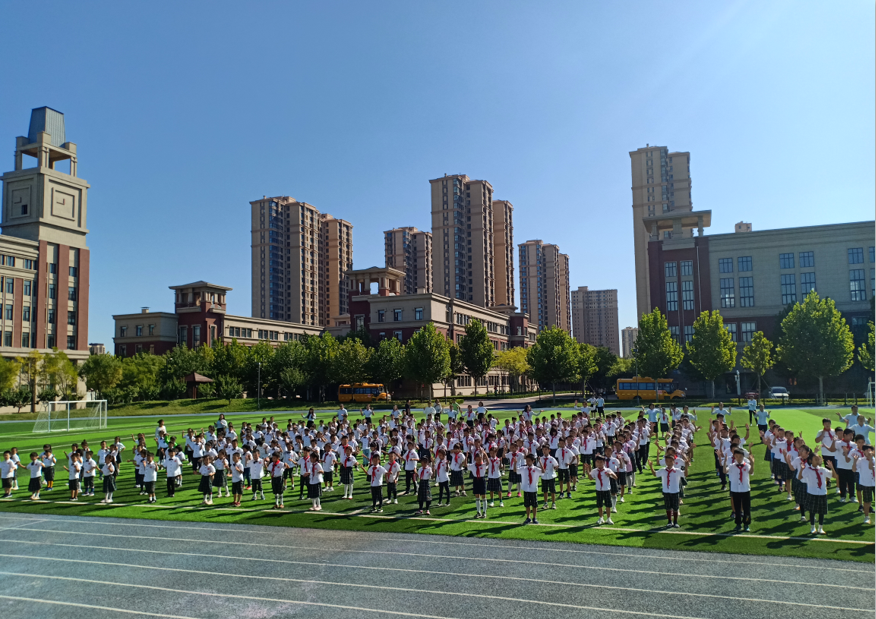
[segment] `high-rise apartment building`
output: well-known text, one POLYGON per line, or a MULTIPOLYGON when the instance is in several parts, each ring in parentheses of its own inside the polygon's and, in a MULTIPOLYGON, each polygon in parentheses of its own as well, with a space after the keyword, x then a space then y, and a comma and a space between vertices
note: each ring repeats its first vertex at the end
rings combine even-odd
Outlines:
POLYGON ((617 289, 603 290, 590 290, 584 285, 571 292, 572 321, 573 333, 576 340, 581 343, 586 343, 599 347, 607 347, 615 356, 620 356, 620 351, 618 331, 618 312, 617 289))
POLYGON ((415 294, 419 292, 432 293, 432 233, 420 231, 415 227, 403 227, 385 231, 385 254, 386 266, 406 273, 401 285, 404 294, 415 294))
POLYGON ((521 312, 529 314, 531 323, 537 325, 539 331, 555 326, 571 333, 569 269, 568 255, 560 253, 558 246, 544 243, 540 240, 531 240, 519 245, 520 297, 521 312))
POLYGON ((260 199, 251 203, 252 257, 252 317, 286 321, 313 326, 329 326, 332 318, 347 313, 347 280, 344 273, 352 268, 352 225, 348 222, 319 212, 314 206, 287 196, 260 199))
POLYGON ((493 231, 495 274, 495 293, 497 306, 515 306, 515 286, 513 226, 513 205, 507 200, 493 200, 493 231))
POLYGON ((694 215, 686 219, 681 215, 692 211, 690 167, 690 154, 686 152, 669 152, 667 147, 648 146, 629 152, 631 160, 634 231, 634 249, 638 316, 651 311, 657 302, 650 297, 648 244, 652 237, 665 238, 684 238, 693 236, 693 227, 703 228, 703 220, 694 215), (653 219, 670 212, 679 214, 669 229, 659 228, 653 219))
POLYGON ((494 248, 493 189, 489 182, 482 180, 472 180, 467 175, 458 174, 430 180, 433 245, 433 290, 442 295, 470 302, 483 307, 497 306, 496 293, 494 248))
POLYGON ((638 335, 638 327, 627 327, 622 330, 622 356, 627 359, 632 358, 633 354, 632 352, 634 347, 635 341, 638 335))

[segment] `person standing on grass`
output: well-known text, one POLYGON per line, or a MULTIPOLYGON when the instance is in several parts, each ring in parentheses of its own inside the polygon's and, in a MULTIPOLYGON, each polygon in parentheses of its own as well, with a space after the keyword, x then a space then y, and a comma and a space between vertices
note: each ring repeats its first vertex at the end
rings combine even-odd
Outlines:
POLYGON ((115 464, 115 458, 111 453, 106 455, 104 462, 100 470, 103 478, 103 490, 105 494, 105 498, 100 502, 109 504, 113 502, 112 498, 116 488, 116 480, 117 468, 115 464))
POLYGON ((158 464, 154 459, 152 452, 147 452, 143 465, 143 480, 145 492, 147 495, 147 503, 156 503, 155 487, 157 479, 158 464))
POLYGON ((275 499, 275 503, 272 509, 282 509, 284 506, 283 498, 284 486, 284 471, 288 468, 288 464, 281 460, 281 454, 278 452, 274 452, 271 457, 268 467, 268 472, 271 479, 271 488, 275 499))
POLYGON ((798 443, 795 455, 786 454, 786 463, 789 468, 789 472, 792 476, 792 491, 795 502, 795 511, 799 511, 801 516, 800 522, 806 522, 805 511, 805 505, 806 487, 798 478, 800 470, 807 465, 808 458, 811 452, 808 446, 802 443, 802 439, 797 438, 798 443))
POLYGON ((245 468, 241 459, 240 453, 234 452, 232 455, 232 461, 229 467, 232 478, 232 488, 233 500, 232 505, 236 507, 241 505, 243 489, 243 481, 245 468))
POLYGON ((747 402, 749 417, 749 424, 754 424, 754 419, 758 410, 758 404, 756 398, 752 397, 747 402))
POLYGON ((827 478, 832 475, 836 478, 836 472, 834 468, 828 469, 823 467, 821 457, 816 454, 810 454, 809 463, 798 472, 798 479, 805 483, 807 492, 806 499, 806 509, 810 515, 811 534, 826 534, 823 527, 824 517, 828 512, 827 493, 827 478), (816 514, 818 518, 818 529, 815 524, 816 514))
POLYGON ((68 472, 68 486, 71 494, 70 499, 72 501, 77 501, 80 489, 80 477, 79 477, 82 467, 79 454, 75 452, 70 455, 68 462, 69 466, 64 467, 68 472))
POLYGON ((558 441, 558 446, 554 453, 554 457, 558 464, 558 495, 562 499, 565 487, 566 498, 571 498, 571 483, 570 466, 577 460, 573 451, 566 446, 566 440, 561 437, 558 441))
POLYGON ((303 447, 301 454, 297 462, 299 487, 299 500, 303 500, 305 491, 306 491, 309 478, 310 447, 303 447))
POLYGON ((139 495, 143 495, 145 494, 143 486, 143 469, 142 464, 145 459, 146 449, 141 450, 135 450, 133 458, 128 461, 133 463, 135 471, 135 487, 139 490, 139 495))
POLYGON ((227 484, 226 468, 228 463, 224 455, 224 451, 218 451, 211 448, 209 453, 211 461, 215 470, 213 475, 212 488, 218 490, 218 498, 222 498, 222 490, 225 489, 227 498, 230 494, 227 484))
POLYGON ((674 465, 674 455, 667 453, 664 458, 665 466, 655 471, 652 461, 648 462, 649 468, 654 475, 661 479, 661 482, 665 508, 669 527, 679 528, 678 519, 680 512, 680 484, 681 472, 674 465))
POLYGON ((784 456, 788 449, 787 441, 785 437, 785 430, 777 425, 774 429, 771 446, 771 455, 775 480, 779 487, 780 492, 784 490, 787 485, 789 473, 784 456))
POLYGON ((417 492, 417 485, 416 468, 420 457, 414 443, 413 438, 407 440, 407 449, 404 455, 404 462, 405 480, 406 488, 402 495, 405 496, 410 492, 412 483, 414 492, 417 492))
POLYGON ((93 454, 90 450, 85 452, 82 464, 81 475, 82 487, 81 496, 94 496, 94 481, 95 473, 98 469, 98 465, 93 456, 93 454))
POLYGON ((38 500, 40 492, 42 488, 43 481, 42 479, 44 464, 35 451, 30 454, 30 463, 25 466, 29 470, 30 478, 28 489, 31 493, 31 500, 38 500))
POLYGON ((251 488, 253 495, 251 500, 256 500, 258 495, 260 495, 261 500, 265 500, 262 479, 264 473, 265 461, 257 449, 248 454, 248 466, 250 474, 251 488))
POLYGON ((449 464, 446 456, 446 452, 444 448, 439 448, 436 456, 435 467, 435 478, 439 491, 439 498, 436 506, 439 507, 442 505, 442 499, 446 492, 446 501, 445 506, 450 506, 449 464))
POLYGON ((370 464, 367 469, 357 462, 355 462, 355 466, 362 470, 370 480, 370 484, 372 501, 372 513, 383 513, 383 493, 382 489, 383 479, 387 472, 387 469, 380 465, 380 454, 372 454, 370 464))
POLYGON ((498 455, 498 451, 497 447, 491 447, 489 451, 488 465, 487 488, 490 494, 490 498, 489 507, 494 507, 494 494, 498 495, 500 507, 504 507, 503 496, 502 479, 503 469, 502 460, 498 455))
MULTIPOLYGON (((354 468, 358 466, 362 468, 353 455, 353 450, 351 445, 342 446, 344 453, 339 463, 340 471, 340 482, 343 487, 344 493, 342 499, 353 500, 354 478, 354 468)), ((379 454, 376 454, 379 458, 379 454)))
POLYGON ((466 466, 472 475, 472 486, 473 494, 476 499, 476 518, 486 518, 487 505, 486 500, 486 475, 488 467, 483 457, 482 451, 479 450, 474 452, 474 461, 466 466))
POLYGON ((523 502, 526 513, 526 519, 523 524, 539 524, 537 519, 538 499, 538 484, 543 470, 535 466, 536 460, 535 455, 530 453, 525 456, 526 466, 520 467, 517 471, 521 477, 521 486, 523 493, 523 502))
POLYGON ((605 467, 605 458, 601 455, 597 455, 594 462, 595 466, 590 472, 589 476, 595 481, 596 502, 599 517, 596 524, 601 525, 605 523, 613 525, 614 523, 611 517, 612 498, 611 495, 611 479, 616 477, 613 472, 605 467), (602 519, 605 509, 607 520, 602 519))
MULTIPOLYGON (((614 452, 614 448, 612 444, 607 444, 604 449, 604 454, 605 468, 613 474, 610 479, 611 509, 611 513, 617 513, 617 508, 619 477, 618 477, 621 464, 619 460, 614 452)), ((611 521, 609 524, 613 524, 611 521)))
POLYGON ((213 477, 216 473, 216 469, 211 462, 210 456, 206 455, 201 458, 201 464, 198 471, 201 476, 199 484, 199 491, 203 496, 203 505, 213 505, 212 491, 213 485, 213 477))
POLYGON ((177 478, 181 475, 182 465, 182 460, 178 457, 176 452, 173 448, 169 448, 165 453, 165 457, 162 463, 162 465, 166 472, 166 486, 168 498, 174 498, 177 485, 177 478))
POLYGON ((15 479, 18 467, 27 468, 12 459, 12 455, 11 451, 5 451, 3 455, 4 459, 0 464, 0 479, 2 479, 2 487, 4 491, 3 498, 11 498, 15 479))
POLYGON ((864 445, 859 455, 855 454, 855 470, 858 476, 858 489, 862 493, 861 502, 865 519, 863 523, 869 525, 874 493, 876 489, 876 461, 874 461, 874 447, 871 445, 864 445))
POLYGON ((619 502, 624 503, 625 501, 624 497, 627 486, 631 483, 627 476, 634 475, 632 462, 621 441, 617 440, 614 444, 614 454, 619 463, 617 473, 617 484, 619 487, 619 502))
POLYGON ((836 457, 836 464, 835 468, 840 494, 840 502, 846 502, 847 493, 850 501, 857 502, 855 491, 855 480, 853 468, 852 453, 854 444, 853 441, 854 436, 852 430, 846 429, 841 436, 839 432, 837 433, 839 440, 833 442, 832 447, 836 457))
POLYGON ((558 464, 555 458, 550 456, 549 444, 542 445, 542 457, 538 459, 539 467, 542 471, 541 476, 541 483, 544 502, 543 509, 548 509, 548 494, 551 498, 550 509, 556 509, 556 471, 558 464))
POLYGON ((725 472, 729 480, 731 504, 735 516, 736 532, 740 532, 744 525, 744 531, 750 531, 751 517, 751 495, 750 478, 754 471, 754 457, 750 453, 746 460, 746 452, 740 448, 735 448, 733 452, 733 462, 725 461, 725 472))
POLYGON ((313 503, 310 509, 314 511, 321 511, 321 490, 323 479, 323 468, 319 460, 319 455, 315 450, 310 453, 308 488, 308 497, 313 503))
POLYGON ((43 454, 41 456, 41 460, 44 466, 43 471, 43 475, 47 491, 52 491, 54 482, 55 472, 55 466, 57 462, 56 458, 52 455, 52 450, 50 445, 45 445, 43 454))
POLYGON ((419 468, 416 473, 418 478, 418 484, 417 489, 419 509, 417 513, 419 515, 425 514, 430 516, 430 508, 432 500, 430 479, 431 480, 433 476, 433 470, 431 464, 430 456, 427 454, 419 461, 419 468))

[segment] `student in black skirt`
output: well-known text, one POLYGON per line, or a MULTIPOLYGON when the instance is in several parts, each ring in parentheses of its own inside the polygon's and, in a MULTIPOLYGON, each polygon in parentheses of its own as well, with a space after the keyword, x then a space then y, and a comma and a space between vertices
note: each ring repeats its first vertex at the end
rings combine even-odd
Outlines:
POLYGON ((199 484, 199 492, 204 495, 203 505, 212 505, 213 501, 212 496, 213 480, 216 470, 212 464, 210 456, 202 456, 199 471, 201 478, 199 484))
POLYGON ((307 489, 308 493, 308 498, 312 501, 313 505, 310 509, 314 511, 321 511, 321 491, 323 480, 323 468, 320 462, 319 455, 315 450, 310 454, 309 476, 307 489))
POLYGON ((498 454, 498 449, 494 447, 490 449, 490 456, 488 462, 487 490, 490 494, 490 499, 489 506, 494 508, 494 494, 498 494, 500 507, 504 507, 503 497, 502 476, 502 462, 501 458, 498 454))
POLYGON ((830 470, 823 467, 821 457, 816 454, 810 454, 808 465, 801 468, 798 474, 798 479, 806 484, 807 494, 804 500, 806 510, 810 513, 811 534, 826 534, 823 527, 824 517, 828 512, 827 493, 827 479, 832 476, 835 480, 838 476, 832 464, 830 470), (818 518, 818 528, 815 524, 816 514, 818 518))
POLYGON ((280 454, 276 452, 271 456, 271 460, 268 466, 268 472, 271 478, 271 487, 275 500, 275 504, 271 509, 282 509, 284 506, 283 502, 284 482, 284 473, 288 465, 280 459, 280 454))
POLYGON ((486 518, 487 503, 486 500, 486 475, 488 466, 483 457, 482 451, 476 451, 474 457, 474 462, 468 465, 468 469, 472 476, 472 490, 476 500, 477 511, 476 518, 486 518))
POLYGON ((419 469, 417 472, 418 481, 417 492, 419 508, 417 514, 423 514, 430 515, 430 507, 432 499, 430 481, 433 474, 430 457, 427 453, 419 462, 419 469))
POLYGON ((435 464, 435 478, 439 488, 439 499, 437 505, 439 508, 442 504, 442 500, 446 492, 446 506, 450 505, 450 488, 448 472, 449 463, 446 457, 446 452, 442 447, 437 452, 435 464))
MULTIPOLYGON (((344 494, 342 498, 352 500, 354 487, 354 467, 359 466, 357 459, 352 454, 352 446, 348 445, 344 449, 344 454, 339 461, 340 471, 340 482, 344 490, 344 494)), ((379 454, 378 456, 378 464, 379 462, 379 454)))
POLYGON ((103 476, 103 489, 106 497, 100 502, 105 503, 112 503, 113 494, 116 488, 116 481, 115 477, 117 470, 114 456, 110 455, 106 455, 101 471, 103 476))

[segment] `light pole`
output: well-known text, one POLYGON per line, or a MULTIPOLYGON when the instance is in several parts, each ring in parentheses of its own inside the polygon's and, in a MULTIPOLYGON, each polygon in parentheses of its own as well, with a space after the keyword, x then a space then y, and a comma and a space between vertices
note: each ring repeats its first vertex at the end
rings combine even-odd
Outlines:
POLYGON ((258 374, 257 395, 257 410, 260 410, 260 378, 261 362, 258 362, 258 374))
POLYGON ((632 351, 634 356, 635 364, 636 391, 637 405, 640 405, 639 386, 638 359, 637 354, 638 352, 637 347, 634 347, 632 351))
POLYGON ((735 372, 735 376, 737 392, 737 400, 739 403, 741 397, 740 382, 740 373, 738 369, 736 369, 735 372))

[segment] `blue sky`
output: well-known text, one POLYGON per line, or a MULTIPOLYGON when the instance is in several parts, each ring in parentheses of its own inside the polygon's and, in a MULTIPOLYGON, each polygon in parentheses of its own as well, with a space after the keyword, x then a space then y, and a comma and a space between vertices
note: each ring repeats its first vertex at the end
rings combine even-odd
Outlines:
POLYGON ((648 143, 690 152, 694 208, 713 210, 712 233, 727 232, 742 219, 761 229, 872 219, 874 215, 874 10, 873 2, 750 2, 296 2, 4 3, 0 31, 3 79, 0 100, 0 170, 13 169, 14 138, 27 132, 30 108, 48 105, 65 113, 68 139, 79 144, 80 174, 89 181, 88 243, 92 251, 90 341, 112 343, 114 313, 172 309, 171 285, 203 279, 235 288, 229 296, 230 313, 250 315, 249 201, 265 195, 290 195, 354 223, 354 267, 383 264, 382 230, 407 225, 430 229, 429 179, 455 172, 491 181, 496 196, 515 205, 515 243, 539 237, 571 255, 571 285, 619 289, 620 327, 635 324, 635 302, 629 152, 648 143))

